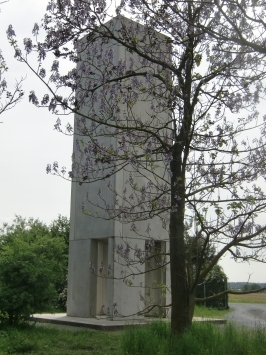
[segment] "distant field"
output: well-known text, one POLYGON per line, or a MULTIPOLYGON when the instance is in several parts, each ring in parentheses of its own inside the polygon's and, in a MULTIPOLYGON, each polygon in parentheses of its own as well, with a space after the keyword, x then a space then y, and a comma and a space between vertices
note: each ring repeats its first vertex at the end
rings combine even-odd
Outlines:
POLYGON ((266 303, 266 293, 257 293, 255 294, 237 295, 233 294, 229 294, 229 303, 266 303))

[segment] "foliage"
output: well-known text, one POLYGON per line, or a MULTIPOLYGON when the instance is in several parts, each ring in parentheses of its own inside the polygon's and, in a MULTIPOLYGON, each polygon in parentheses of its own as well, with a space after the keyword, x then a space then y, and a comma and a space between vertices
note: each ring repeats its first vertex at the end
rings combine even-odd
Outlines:
POLYGON ((17 215, 12 225, 5 224, 1 231, 0 242, 0 310, 2 319, 7 319, 10 324, 17 323, 26 319, 34 313, 52 310, 57 303, 58 295, 64 285, 66 277, 67 259, 67 248, 63 237, 50 232, 48 227, 38 220, 29 219, 28 221, 18 216, 17 215))
POLYGON ((53 221, 52 222, 49 227, 49 230, 52 236, 55 237, 62 237, 65 243, 66 253, 67 253, 69 242, 70 222, 68 218, 64 216, 59 215, 57 219, 53 221))
POLYGON ((217 264, 211 269, 206 278, 207 281, 210 280, 217 278, 218 279, 223 279, 223 280, 227 278, 227 277, 223 269, 220 265, 217 264))
POLYGON ((30 242, 34 241, 36 235, 45 235, 49 233, 48 227, 43 223, 38 220, 34 220, 33 218, 26 219, 16 215, 14 219, 12 224, 4 223, 0 231, 0 244, 3 245, 13 241, 13 239, 22 236, 30 242))
MULTIPOLYGON (((64 241, 64 245, 62 251, 67 260, 68 254, 69 238, 70 226, 70 222, 68 218, 64 216, 59 215, 57 219, 50 224, 49 229, 51 236, 55 238, 60 238, 64 241)), ((58 310, 66 311, 67 299, 67 262, 65 265, 64 275, 58 280, 56 284, 56 288, 58 296, 57 302, 55 306, 58 310)))
MULTIPOLYGON (((265 62, 265 49, 260 51, 265 42, 264 4, 250 0, 240 3, 228 0, 222 3, 199 1, 160 1, 124 0, 116 8, 116 16, 107 22, 109 6, 100 0, 89 1, 50 0, 43 23, 47 39, 42 43, 38 42, 39 26, 35 24, 32 32, 37 42, 30 38, 24 38, 24 53, 16 41, 13 26, 9 26, 7 34, 18 60, 27 64, 47 87, 47 93, 40 99, 32 89, 28 99, 35 105, 45 107, 55 114, 76 113, 75 136, 75 152, 69 178, 80 185, 104 181, 112 197, 106 201, 104 193, 98 192, 97 202, 87 194, 81 207, 83 213, 97 218, 116 219, 131 229, 136 235, 152 242, 151 226, 147 223, 147 230, 140 231, 138 221, 157 219, 169 233, 170 249, 172 328, 174 333, 181 333, 191 324, 195 302, 195 290, 224 254, 229 253, 237 261, 265 261, 265 224, 261 218, 266 208, 266 196, 260 184, 265 178, 266 119, 258 114, 257 105, 264 96, 265 62), (192 240, 190 252, 186 252, 185 224, 193 218, 197 226, 197 236, 192 240), (112 182, 112 176, 123 169, 129 175, 120 191, 112 182), (126 49, 124 58, 114 58, 114 44, 126 49), (74 66, 69 72, 61 71, 61 64, 67 57, 74 66), (52 51, 55 57, 50 72, 46 65, 46 57, 52 51), (31 52, 36 52, 38 57, 36 68, 29 62, 31 52), (217 249, 206 265, 205 256, 213 247, 217 249), (200 239, 200 250, 195 264, 194 249, 200 239), (140 187, 135 180, 138 175, 145 176, 145 181, 140 187), (124 18, 127 14, 142 25, 124 18), (144 105, 141 113, 138 109, 139 101, 144 105)), ((134 257, 129 258, 129 250, 134 247, 128 245, 119 251, 126 263, 136 265, 135 254, 141 263, 146 251, 135 250, 134 257)), ((66 177, 66 169, 56 161, 47 166, 47 172, 66 177)), ((69 124, 63 130, 61 121, 58 117, 54 129, 72 135, 73 127, 69 124)))

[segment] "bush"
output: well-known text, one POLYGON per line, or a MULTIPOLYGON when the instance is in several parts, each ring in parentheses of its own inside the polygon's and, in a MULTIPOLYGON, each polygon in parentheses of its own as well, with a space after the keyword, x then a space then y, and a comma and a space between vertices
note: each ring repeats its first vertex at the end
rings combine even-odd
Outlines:
POLYGON ((9 226, 1 236, 0 253, 0 316, 2 320, 12 324, 27 320, 32 314, 52 310, 58 301, 58 292, 57 287, 62 284, 66 277, 67 255, 64 239, 59 236, 54 236, 50 233, 48 228, 40 222, 31 220, 26 222, 18 216, 13 226, 9 226))

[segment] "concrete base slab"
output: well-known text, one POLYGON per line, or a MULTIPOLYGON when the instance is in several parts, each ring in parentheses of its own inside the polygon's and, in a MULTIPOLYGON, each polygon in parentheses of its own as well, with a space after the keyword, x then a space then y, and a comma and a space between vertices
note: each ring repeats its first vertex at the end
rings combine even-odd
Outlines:
MULTIPOLYGON (((144 325, 152 321, 157 319, 155 318, 150 318, 142 320, 120 320, 108 320, 105 318, 98 318, 100 319, 92 318, 88 318, 72 317, 68 316, 64 313, 59 313, 55 314, 34 314, 32 318, 33 320, 41 323, 45 323, 65 325, 93 329, 98 330, 111 331, 122 330, 126 326, 130 325, 134 325, 138 326, 140 325, 144 325)), ((227 321, 224 319, 202 318, 198 317, 194 317, 193 321, 209 322, 217 324, 226 324, 227 321)), ((166 318, 166 322, 171 320, 166 318)))

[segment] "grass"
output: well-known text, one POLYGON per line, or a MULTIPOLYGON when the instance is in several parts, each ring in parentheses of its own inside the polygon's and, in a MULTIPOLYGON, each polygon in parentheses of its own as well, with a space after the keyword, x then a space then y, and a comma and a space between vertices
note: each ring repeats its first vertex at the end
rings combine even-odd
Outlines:
POLYGON ((117 333, 111 333, 89 330, 82 330, 74 331, 57 329, 46 327, 40 327, 26 326, 28 327, 10 328, 4 330, 0 330, 0 355, 17 355, 21 354, 42 355, 109 355, 117 355, 120 350, 120 341, 121 335, 117 333))
POLYGON ((238 330, 231 325, 220 328, 209 323, 194 323, 191 329, 185 333, 182 337, 177 337, 171 336, 169 323, 157 322, 149 325, 144 328, 133 328, 126 330, 122 337, 122 353, 128 355, 226 355, 230 354, 237 355, 249 355, 253 354, 260 355, 265 355, 266 341, 266 334, 265 330, 258 329, 254 331, 244 329, 238 330))
POLYGON ((231 309, 224 310, 220 310, 213 308, 207 308, 203 306, 200 306, 196 305, 195 308, 194 313, 194 317, 213 318, 224 318, 225 314, 233 310, 231 309))
POLYGON ((265 355, 266 341, 266 331, 261 329, 253 331, 249 329, 237 330, 231 325, 221 327, 208 323, 194 323, 191 329, 185 333, 182 337, 171 336, 170 328, 170 324, 165 322, 155 322, 145 326, 139 327, 128 327, 124 332, 105 332, 89 330, 80 330, 74 331, 50 328, 45 326, 39 327, 8 328, 0 330, 0 355, 99 355, 217 355, 226 355, 230 354, 237 355, 265 355))
MULTIPOLYGON (((221 327, 207 323, 194 323, 191 329, 180 338, 171 336, 169 323, 161 322, 155 322, 144 327, 134 328, 129 328, 122 332, 105 332, 90 330, 78 330, 74 331, 51 328, 46 326, 39 327, 27 326, 16 328, 0 328, 0 355, 68 355, 191 355, 225 355, 229 354, 240 355, 265 355, 266 341, 266 330, 260 329, 253 330, 247 329, 236 329, 231 324, 221 327)), ((229 295, 229 302, 266 303, 266 293, 243 295, 229 295)), ((208 309, 202 306, 195 306, 194 317, 217 318, 223 318, 229 310, 208 309)))
POLYGON ((229 303, 266 303, 266 293, 253 293, 255 294, 237 295, 233 294, 229 294, 229 303))

